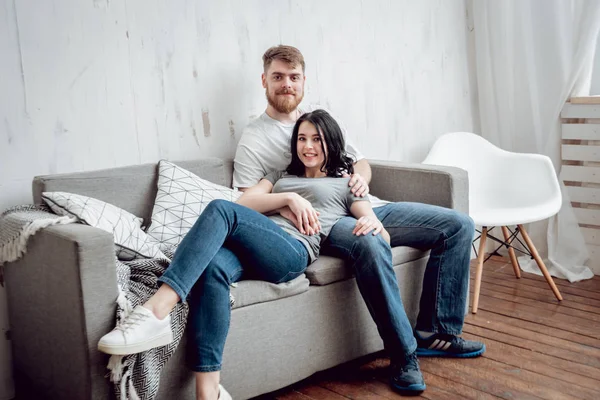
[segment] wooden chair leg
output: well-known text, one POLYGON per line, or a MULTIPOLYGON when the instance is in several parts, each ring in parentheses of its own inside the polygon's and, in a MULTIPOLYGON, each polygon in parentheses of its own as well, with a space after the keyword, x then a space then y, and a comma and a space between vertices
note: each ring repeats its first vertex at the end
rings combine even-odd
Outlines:
POLYGON ((552 278, 547 270, 545 265, 542 260, 523 226, 522 225, 518 225, 519 230, 536 262, 542 273, 548 283, 554 294, 559 301, 562 301, 563 299, 557 287, 552 278))
POLYGON ((482 273, 483 265, 485 254, 485 245, 487 237, 487 227, 483 227, 480 239, 479 249, 475 279, 474 291, 472 305, 472 313, 476 315, 478 308, 478 304, 480 292, 482 273))
MULTIPOLYGON (((520 268, 514 249, 510 246, 508 246, 508 250, 510 259, 516 278, 521 278, 521 273, 520 268)), ((506 226, 501 226, 502 230, 505 241, 507 244, 510 237, 510 235, 508 229, 506 226)))

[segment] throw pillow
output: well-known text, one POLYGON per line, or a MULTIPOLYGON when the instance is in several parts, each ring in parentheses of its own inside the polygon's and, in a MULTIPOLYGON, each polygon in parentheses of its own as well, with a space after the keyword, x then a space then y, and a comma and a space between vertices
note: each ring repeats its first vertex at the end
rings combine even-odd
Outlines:
POLYGON ((117 258, 124 260, 131 260, 137 258, 167 258, 153 241, 152 242, 141 228, 143 220, 120 208, 100 200, 89 197, 66 192, 44 192, 41 197, 57 215, 69 215, 77 217, 83 223, 103 230, 113 234, 116 248, 117 258))
POLYGON ((152 221, 150 227, 147 231, 148 235, 157 241, 161 250, 171 246, 177 246, 193 225, 206 206, 214 199, 220 199, 235 201, 241 196, 242 192, 216 184, 201 178, 194 174, 166 160, 160 160, 159 165, 158 189, 152 214, 152 221))

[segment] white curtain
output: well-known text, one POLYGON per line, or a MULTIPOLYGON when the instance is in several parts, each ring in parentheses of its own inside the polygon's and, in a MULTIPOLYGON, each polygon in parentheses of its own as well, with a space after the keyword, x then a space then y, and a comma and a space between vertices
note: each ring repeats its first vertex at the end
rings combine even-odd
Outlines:
MULTIPOLYGON (((568 97, 588 95, 597 36, 600 29, 600 0, 473 0, 470 4, 475 32, 475 53, 482 136, 503 149, 511 151, 545 154, 551 158, 558 173, 561 167, 561 137, 560 112, 568 97)), ((550 273, 554 276, 575 281, 592 277, 592 271, 584 265, 589 255, 562 181, 563 206, 558 215, 546 221, 529 225, 529 233, 546 262, 550 273)), ((538 268, 528 256, 519 259, 523 270, 540 274, 538 268)))

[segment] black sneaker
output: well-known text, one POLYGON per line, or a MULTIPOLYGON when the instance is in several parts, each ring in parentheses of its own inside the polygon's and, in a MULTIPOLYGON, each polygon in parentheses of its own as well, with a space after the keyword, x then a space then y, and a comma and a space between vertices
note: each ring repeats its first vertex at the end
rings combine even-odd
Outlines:
POLYGON ((420 370, 416 354, 414 353, 406 357, 403 364, 392 361, 391 368, 390 386, 401 394, 408 395, 418 395, 426 389, 422 374, 420 370))
POLYGON ((485 352, 486 348, 484 343, 476 341, 466 340, 454 335, 437 333, 427 338, 423 338, 415 330, 415 337, 417 341, 417 347, 416 354, 420 357, 441 357, 468 358, 480 356, 485 352))

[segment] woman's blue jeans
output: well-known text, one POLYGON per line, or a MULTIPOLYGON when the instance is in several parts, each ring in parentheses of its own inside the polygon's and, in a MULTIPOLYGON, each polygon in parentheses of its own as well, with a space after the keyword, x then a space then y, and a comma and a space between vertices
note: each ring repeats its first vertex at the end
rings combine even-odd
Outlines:
POLYGON ((159 280, 174 289, 182 301, 188 300, 190 309, 187 328, 190 344, 194 349, 195 354, 190 354, 192 369, 198 372, 212 372, 221 370, 222 356, 230 322, 230 311, 229 292, 230 284, 244 278, 279 283, 294 279, 305 271, 309 261, 308 252, 302 243, 285 232, 267 217, 246 207, 223 200, 213 200, 206 208, 178 247, 171 264, 159 280))
MULTIPOLYGON (((425 331, 458 335, 462 332, 468 289, 471 244, 474 233, 474 223, 468 215, 450 209, 419 203, 402 202, 388 204, 373 210, 391 236, 391 246, 407 246, 424 250, 431 250, 425 272, 416 329, 425 331)), ((402 358, 416 350, 417 345, 411 326, 404 309, 392 263, 391 247, 379 235, 353 236, 352 230, 357 221, 351 217, 344 217, 335 224, 321 250, 321 254, 328 254, 349 260, 355 274, 360 292, 377 326, 385 347, 392 358, 402 358)))

